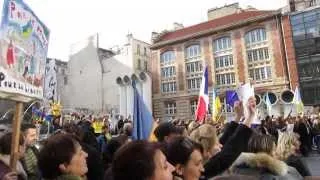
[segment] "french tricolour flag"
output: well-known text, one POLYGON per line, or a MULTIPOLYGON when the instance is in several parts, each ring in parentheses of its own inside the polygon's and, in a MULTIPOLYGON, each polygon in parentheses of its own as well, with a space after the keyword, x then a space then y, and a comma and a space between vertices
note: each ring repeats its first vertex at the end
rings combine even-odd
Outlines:
POLYGON ((195 113, 195 120, 199 123, 203 123, 204 120, 206 116, 207 112, 209 108, 209 103, 208 86, 208 70, 207 65, 203 74, 202 81, 200 89, 199 98, 196 112, 195 113))

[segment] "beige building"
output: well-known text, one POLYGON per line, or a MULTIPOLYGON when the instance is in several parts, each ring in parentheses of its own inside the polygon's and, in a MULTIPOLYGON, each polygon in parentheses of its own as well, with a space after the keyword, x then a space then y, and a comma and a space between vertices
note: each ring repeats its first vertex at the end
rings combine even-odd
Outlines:
MULTIPOLYGON (((290 30, 290 26, 286 24, 289 20, 285 17, 282 17, 281 13, 277 11, 261 11, 253 8, 243 9, 240 8, 238 3, 219 8, 208 10, 208 16, 209 20, 205 22, 185 28, 172 31, 165 31, 162 33, 153 33, 153 43, 151 47, 152 53, 153 108, 155 117, 163 119, 179 118, 188 119, 194 118, 204 65, 208 65, 209 75, 209 91, 210 97, 214 86, 224 102, 224 91, 228 89, 234 89, 238 84, 251 81, 255 84, 256 93, 262 96, 267 92, 272 92, 274 95, 274 103, 273 114, 278 115, 285 113, 286 110, 280 108, 281 102, 278 98, 283 90, 295 87, 298 81, 296 73, 296 66, 291 62, 295 61, 292 45, 290 30), (285 44, 289 51, 285 51, 285 44)), ((227 107, 224 103, 224 112, 232 112, 232 108, 227 107)), ((263 105, 260 105, 263 113, 263 105)))

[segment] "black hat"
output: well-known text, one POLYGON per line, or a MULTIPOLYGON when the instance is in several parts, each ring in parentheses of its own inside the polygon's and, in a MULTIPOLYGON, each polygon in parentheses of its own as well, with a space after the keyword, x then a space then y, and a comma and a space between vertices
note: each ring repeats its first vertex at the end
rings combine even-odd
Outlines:
POLYGON ((154 130, 154 134, 160 142, 164 141, 164 137, 167 136, 169 136, 171 134, 181 134, 181 129, 175 126, 173 123, 169 122, 162 122, 164 123, 160 123, 156 129, 154 130))

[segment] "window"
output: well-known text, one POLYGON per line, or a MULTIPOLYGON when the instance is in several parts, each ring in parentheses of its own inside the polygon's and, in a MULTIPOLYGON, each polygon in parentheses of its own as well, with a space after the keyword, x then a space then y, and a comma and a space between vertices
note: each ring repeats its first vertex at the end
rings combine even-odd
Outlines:
POLYGON ((195 61, 197 62, 186 63, 186 72, 189 73, 193 73, 202 72, 202 65, 201 61, 195 61))
POLYGON ((162 83, 161 87, 162 93, 172 93, 176 92, 176 82, 164 82, 166 83, 162 83))
POLYGON ((218 68, 230 67, 233 66, 233 56, 231 55, 227 55, 225 56, 219 56, 215 58, 215 67, 218 68))
POLYGON ((160 62, 163 63, 168 64, 172 63, 175 59, 174 51, 165 51, 167 52, 162 53, 160 57, 160 62))
POLYGON ((186 59, 195 58, 195 57, 199 57, 201 56, 200 45, 192 45, 186 48, 186 59))
POLYGON ((247 45, 251 45, 252 44, 261 42, 266 41, 267 37, 266 36, 266 32, 264 28, 261 28, 257 29, 247 32, 245 36, 245 41, 247 45))
POLYGON ((137 54, 140 55, 140 46, 141 45, 137 44, 137 54))
POLYGON ((197 100, 191 100, 190 102, 191 114, 194 115, 197 108, 197 100))
POLYGON ((64 85, 67 85, 68 83, 68 77, 66 75, 64 78, 64 85))
POLYGON ((140 70, 141 68, 141 60, 139 58, 137 61, 137 69, 140 70))
POLYGON ((166 102, 165 105, 165 113, 168 115, 176 114, 177 112, 176 103, 174 102, 166 102))
POLYGON ((272 78, 271 67, 269 66, 264 66, 266 67, 252 68, 249 70, 249 74, 250 78, 252 78, 254 80, 258 81, 263 80, 267 80, 272 78))
POLYGON ((223 50, 227 50, 232 48, 231 45, 231 38, 229 37, 224 37, 214 40, 213 46, 214 48, 214 52, 222 51, 223 50))
POLYGON ((192 90, 199 89, 201 85, 202 78, 194 78, 190 79, 187 79, 187 85, 189 90, 192 90))
POLYGON ((247 52, 248 62, 258 61, 269 60, 269 55, 268 48, 258 48, 260 49, 248 50, 247 52))
POLYGON ((144 47, 144 56, 147 56, 147 49, 148 48, 144 47))
POLYGON ((144 71, 147 72, 148 70, 148 62, 146 61, 144 61, 144 71))
POLYGON ((161 77, 164 78, 170 78, 176 75, 175 66, 169 66, 171 67, 167 67, 161 68, 161 77))
POLYGON ((223 74, 216 74, 216 81, 217 85, 230 85, 235 84, 235 73, 225 73, 223 74))

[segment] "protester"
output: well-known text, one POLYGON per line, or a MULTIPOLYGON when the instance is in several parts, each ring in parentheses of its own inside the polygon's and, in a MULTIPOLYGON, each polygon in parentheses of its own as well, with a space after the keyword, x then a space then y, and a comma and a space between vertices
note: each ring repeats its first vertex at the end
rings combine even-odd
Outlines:
POLYGON ((28 176, 28 180, 38 180, 40 177, 40 175, 37 164, 39 150, 37 149, 35 145, 37 141, 37 130, 35 125, 31 124, 22 124, 21 127, 21 131, 23 134, 25 138, 26 142, 26 151, 24 156, 22 160, 22 163, 26 172, 28 176))
POLYGON ((112 140, 111 139, 111 134, 109 132, 109 127, 106 125, 105 124, 102 128, 102 132, 101 135, 98 136, 97 139, 99 149, 101 153, 105 152, 106 150, 108 141, 112 140))
MULTIPOLYGON (((166 152, 169 162, 173 163, 176 169, 176 173, 183 179, 189 179, 194 180, 199 179, 201 174, 206 179, 216 176, 228 169, 241 153, 247 149, 247 144, 252 133, 252 131, 250 128, 252 122, 256 111, 256 106, 254 98, 250 98, 246 106, 248 109, 248 115, 244 120, 243 124, 237 125, 241 118, 237 117, 236 122, 232 122, 225 133, 224 137, 220 139, 221 144, 224 144, 222 150, 216 154, 211 156, 204 165, 204 169, 201 168, 202 164, 202 158, 203 148, 200 144, 201 150, 198 146, 198 143, 191 141, 193 143, 185 143, 190 140, 182 140, 178 138, 173 140, 167 144, 167 150, 166 152), (194 165, 189 166, 191 162, 192 159, 194 165), (237 129, 231 133, 231 129, 237 129), (188 173, 193 171, 192 175, 188 173), (177 172, 180 168, 181 172, 177 172), (177 158, 181 156, 184 157, 177 158), (194 158, 190 156, 195 156, 194 158)), ((240 102, 236 102, 236 108, 237 114, 243 114, 243 109, 240 102)))
POLYGON ((299 139, 301 143, 300 148, 300 152, 305 156, 307 156, 311 150, 312 142, 312 138, 311 129, 308 125, 307 119, 306 119, 300 115, 300 116, 297 117, 297 123, 295 124, 294 131, 295 133, 299 134, 300 138, 301 139, 299 139))
POLYGON ((155 180, 172 180, 172 172, 174 171, 174 167, 167 161, 165 155, 162 153, 160 144, 151 143, 146 141, 134 141, 129 143, 121 148, 119 150, 116 154, 114 160, 112 164, 112 176, 113 180, 148 180, 146 179, 155 180))
POLYGON ((177 137, 173 140, 167 145, 166 152, 168 160, 175 168, 174 174, 175 178, 175 180, 184 179, 193 180, 197 180, 202 176, 200 175, 204 172, 203 161, 203 156, 202 158, 203 150, 201 144, 199 144, 186 137, 177 137))
POLYGON ((86 161, 87 153, 83 151, 81 146, 79 142, 74 138, 70 135, 66 134, 58 134, 50 137, 47 141, 44 146, 41 150, 39 154, 39 160, 38 164, 42 175, 44 179, 49 180, 78 180, 85 179, 85 174, 87 173, 88 169, 86 161))
MULTIPOLYGON (((3 180, 26 180, 28 179, 27 174, 19 160, 17 162, 16 168, 16 172, 12 172, 10 168, 10 158, 12 137, 12 133, 7 133, 0 138, 0 179, 3 180)), ((20 134, 19 141, 19 146, 18 151, 19 159, 20 159, 24 156, 25 150, 25 141, 24 137, 20 134)))
POLYGON ((299 137, 295 133, 291 132, 283 132, 285 133, 280 132, 279 135, 276 152, 278 159, 284 161, 290 166, 294 167, 303 177, 310 176, 311 176, 311 174, 308 168, 303 160, 299 156, 297 152, 298 152, 300 146, 299 137))
POLYGON ((101 153, 95 148, 96 138, 95 139, 93 134, 93 138, 93 139, 88 141, 88 138, 86 140, 85 137, 91 137, 92 137, 92 135, 86 135, 93 133, 89 130, 86 129, 90 128, 85 125, 82 125, 82 127, 78 127, 78 126, 74 124, 70 124, 63 127, 63 130, 68 133, 76 136, 82 148, 88 155, 87 161, 88 169, 86 176, 89 180, 99 180, 103 179, 104 175, 103 163, 101 153), (94 142, 95 140, 95 143, 91 143, 94 142))
POLYGON ((293 180, 299 180, 304 178, 298 173, 296 169, 287 165, 286 163, 275 158, 275 143, 272 137, 267 135, 262 135, 256 134, 251 137, 248 145, 248 149, 249 153, 242 153, 236 161, 235 161, 230 169, 231 175, 242 175, 253 176, 259 179, 272 180, 276 179, 293 180))
POLYGON ((109 141, 108 142, 107 147, 105 152, 103 152, 103 157, 104 169, 108 169, 111 165, 114 155, 117 150, 128 142, 129 142, 129 137, 123 134, 116 137, 114 137, 109 141))
POLYGON ((176 127, 173 123, 169 122, 162 122, 155 128, 154 133, 154 134, 159 142, 169 142, 176 137, 183 135, 180 133, 182 133, 180 128, 176 127))

